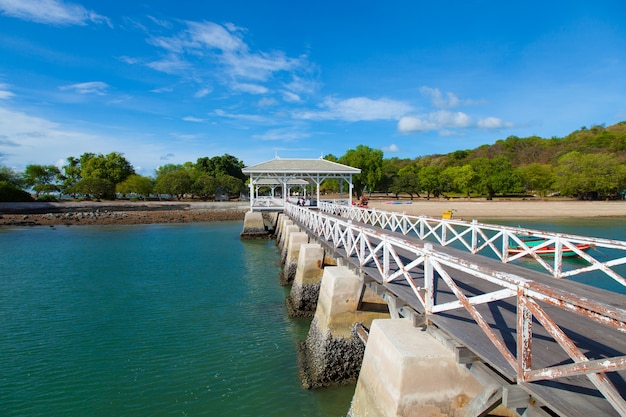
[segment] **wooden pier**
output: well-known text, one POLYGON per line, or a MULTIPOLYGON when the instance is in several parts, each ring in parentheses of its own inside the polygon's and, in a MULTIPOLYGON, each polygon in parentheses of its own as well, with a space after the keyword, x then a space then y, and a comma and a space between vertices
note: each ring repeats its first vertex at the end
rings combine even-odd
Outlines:
MULTIPOLYGON (((626 416, 626 296, 564 279, 555 279, 553 275, 564 274, 559 263, 544 273, 456 248, 435 243, 397 231, 388 230, 348 218, 343 208, 337 207, 325 210, 312 210, 287 204, 284 212, 314 239, 347 263, 363 280, 364 284, 386 300, 392 317, 411 317, 417 327, 428 331, 456 352, 458 362, 468 364, 479 362, 503 383, 497 393, 484 399, 482 408, 474 404, 472 409, 484 414, 500 403, 511 410, 538 410, 545 415, 574 416, 626 416)), ((621 277, 609 268, 625 261, 618 259, 608 266, 596 266, 619 282, 621 277)), ((384 226, 385 221, 378 219, 375 224, 384 226)), ((565 239, 564 245, 572 244, 565 239)))

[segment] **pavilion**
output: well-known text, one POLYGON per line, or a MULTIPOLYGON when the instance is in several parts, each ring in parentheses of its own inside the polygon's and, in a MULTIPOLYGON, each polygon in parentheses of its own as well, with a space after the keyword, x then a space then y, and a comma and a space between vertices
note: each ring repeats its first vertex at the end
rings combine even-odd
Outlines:
POLYGON ((250 207, 252 211, 257 210, 280 209, 288 199, 291 187, 303 187, 307 184, 316 184, 316 199, 320 201, 320 184, 327 179, 334 179, 339 180, 341 189, 343 189, 343 181, 347 182, 349 187, 349 199, 352 200, 353 185, 352 176, 361 173, 360 169, 341 164, 323 159, 293 159, 276 157, 275 159, 242 169, 242 172, 250 177, 249 185, 250 193, 250 207), (258 195, 258 191, 261 186, 268 186, 272 188, 272 198, 276 187, 280 187, 282 191, 281 199, 274 198, 264 199, 258 195))

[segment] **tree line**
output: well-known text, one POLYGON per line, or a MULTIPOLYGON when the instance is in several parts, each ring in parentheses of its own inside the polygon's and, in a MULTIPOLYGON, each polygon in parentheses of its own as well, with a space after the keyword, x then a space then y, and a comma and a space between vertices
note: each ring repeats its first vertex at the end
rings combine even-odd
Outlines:
MULTIPOLYGON (((623 199, 626 194, 626 122, 621 122, 609 127, 598 125, 590 128, 582 127, 563 138, 544 139, 534 136, 526 138, 511 136, 492 145, 484 145, 472 150, 459 150, 443 155, 430 155, 413 159, 384 158, 381 151, 361 145, 338 158, 329 154, 326 159, 361 168, 362 172, 355 182, 355 189, 358 195, 365 192, 379 192, 398 196, 405 195, 410 197, 473 196, 491 199, 497 196, 534 195, 544 197, 548 195, 559 195, 582 199, 623 199)), ((337 183, 327 182, 324 187, 330 191, 337 191, 337 183)))
MULTIPOLYGON (((362 169, 361 174, 352 177, 356 195, 377 192, 395 196, 421 197, 458 196, 491 198, 508 195, 560 195, 583 199, 625 198, 626 192, 626 121, 607 127, 600 125, 581 128, 562 138, 543 139, 535 136, 524 138, 513 136, 470 150, 459 150, 443 155, 429 155, 412 159, 384 158, 383 151, 360 145, 341 156, 327 155, 326 159, 362 169)), ((61 168, 53 165, 28 165, 22 174, 0 165, 0 201, 24 201, 31 200, 30 189, 38 199, 49 199, 55 193, 92 198, 114 198, 119 195, 146 198, 151 195, 164 196, 180 199, 184 196, 205 199, 234 197, 245 191, 247 178, 242 172, 244 163, 232 155, 205 157, 179 165, 169 164, 160 166, 153 177, 137 175, 131 163, 120 153, 114 152, 106 155, 86 153, 77 158, 69 157, 61 168)), ((339 192, 340 184, 336 181, 327 179, 322 185, 322 191, 339 192)), ((269 188, 259 191, 269 193, 269 188)))
POLYGON ((195 163, 189 162, 182 164, 166 164, 157 169, 154 177, 143 176, 136 173, 134 167, 121 153, 113 152, 106 155, 90 153, 85 153, 78 157, 68 157, 65 164, 60 168, 54 165, 27 164, 23 173, 16 173, 6 167, 0 167, 0 201, 32 201, 32 196, 25 190, 32 190, 37 200, 52 200, 57 194, 92 199, 113 199, 120 196, 145 199, 152 195, 180 199, 187 195, 203 199, 238 196, 245 188, 246 177, 242 172, 243 162, 231 155, 198 158, 195 163))

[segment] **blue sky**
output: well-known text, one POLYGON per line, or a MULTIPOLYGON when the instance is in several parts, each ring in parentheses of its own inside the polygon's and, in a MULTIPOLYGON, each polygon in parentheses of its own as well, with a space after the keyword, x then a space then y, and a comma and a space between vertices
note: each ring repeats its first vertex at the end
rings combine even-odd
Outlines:
POLYGON ((0 163, 20 171, 28 164, 62 164, 67 157, 88 153, 122 152, 141 174, 152 175, 158 166, 228 153, 251 165, 275 158, 314 158, 331 153, 338 156, 361 144, 383 150, 385 157, 409 158, 472 148, 511 136, 563 136, 580 127, 626 121, 626 1, 604 1, 336 1, 244 1, 0 0, 0 163))

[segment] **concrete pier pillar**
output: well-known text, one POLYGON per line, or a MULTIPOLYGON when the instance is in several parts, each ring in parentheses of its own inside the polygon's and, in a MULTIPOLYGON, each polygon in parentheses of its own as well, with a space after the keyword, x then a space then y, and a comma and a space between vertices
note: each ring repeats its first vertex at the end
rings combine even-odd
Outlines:
POLYGON ((456 363, 454 353, 429 334, 414 327, 409 319, 391 319, 389 320, 375 320, 372 324, 364 357, 349 415, 353 417, 407 417, 411 416, 430 417, 458 416, 463 414, 464 407, 481 392, 482 386, 470 373, 465 366, 456 363))
MULTIPOLYGON (((280 282, 281 285, 290 285, 294 280, 297 268, 301 245, 308 243, 308 235, 303 232, 290 232, 287 239, 286 252, 284 249, 285 257, 283 263, 283 267, 280 282)), ((291 227, 297 227, 296 225, 291 227)))
POLYGON ((369 327, 373 319, 390 317, 388 313, 364 312, 357 310, 363 283, 359 277, 346 267, 326 267, 323 274, 316 311, 306 341, 298 347, 301 353, 300 362, 302 375, 302 383, 305 388, 312 388, 354 382, 358 376, 364 352, 364 346, 356 333, 357 323, 369 327))
POLYGON ((273 238, 278 239, 280 233, 282 228, 282 224, 284 220, 285 216, 283 213, 277 213, 276 218, 275 227, 273 233, 273 238))
MULTIPOLYGON (((294 232, 299 232, 300 230, 297 225, 294 224, 292 220, 288 220, 284 222, 279 239, 277 242, 278 246, 282 253, 286 248, 289 233, 294 232)), ((283 260, 281 255, 281 261, 283 260)))
POLYGON ((263 215, 267 228, 268 232, 268 234, 273 235, 274 235, 275 231, 276 231, 279 214, 278 212, 265 212, 263 215))
POLYGON ((248 211, 245 215, 244 220, 244 224, 243 229, 240 235, 240 239, 255 239, 262 238, 264 239, 269 238, 269 234, 265 227, 264 220, 261 212, 248 211))
POLYGON ((284 237, 285 231, 286 233, 286 227, 294 224, 292 220, 288 217, 284 215, 280 215, 282 216, 280 217, 276 234, 276 243, 280 249, 281 248, 282 248, 284 237))
POLYGON ((286 260, 288 249, 289 251, 289 239, 291 234, 295 233, 299 233, 301 232, 300 228, 296 225, 291 224, 286 226, 282 235, 282 243, 278 246, 281 250, 281 264, 284 265, 286 260))
POLYGON ((288 312, 291 317, 312 317, 315 311, 319 294, 320 284, 324 269, 324 250, 319 244, 311 243, 301 245, 295 275, 290 294, 287 298, 287 302, 288 312))

